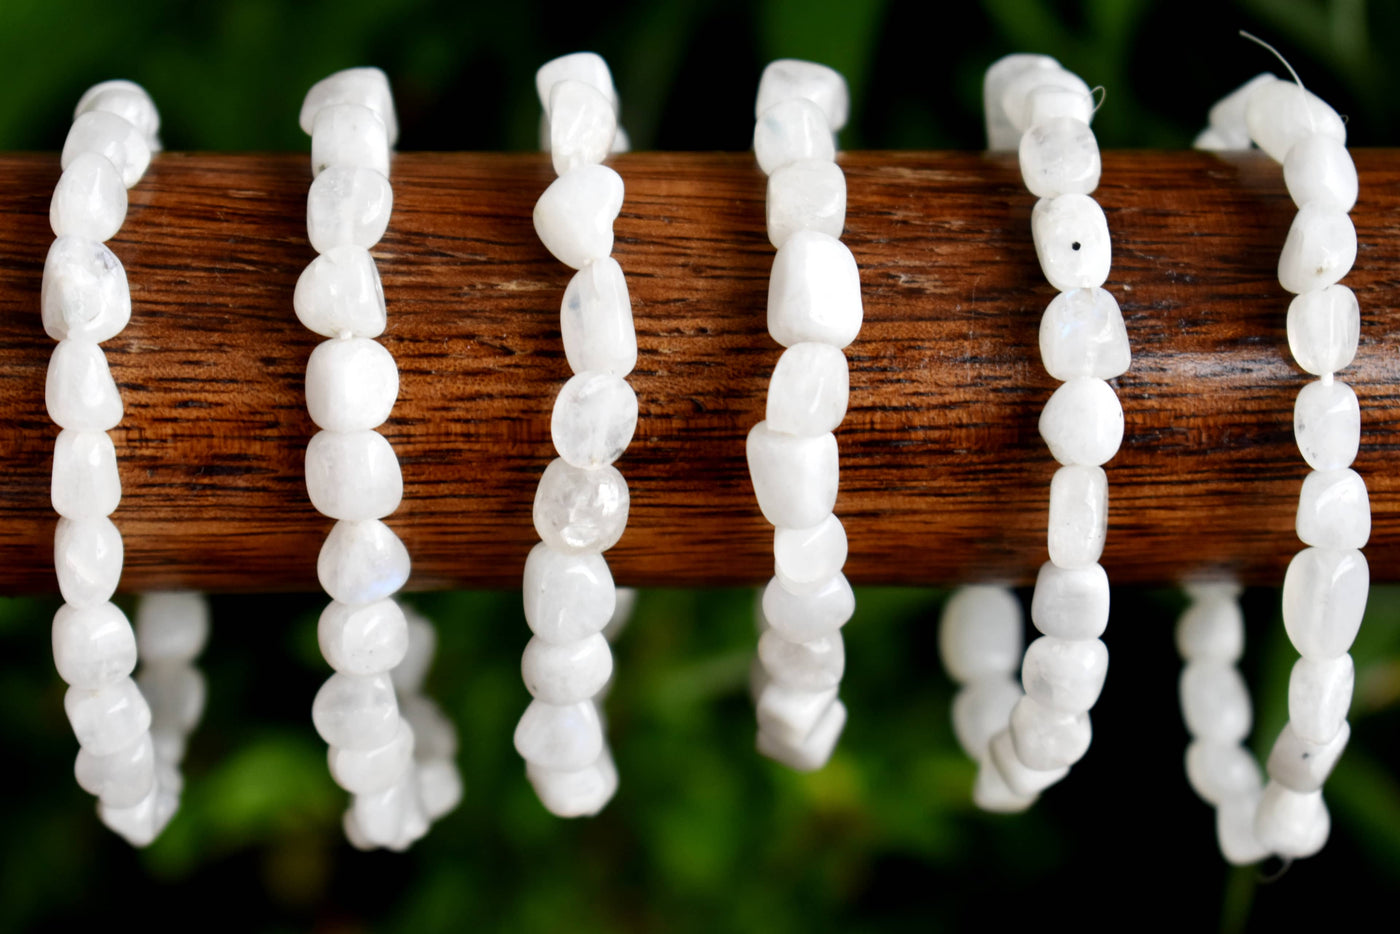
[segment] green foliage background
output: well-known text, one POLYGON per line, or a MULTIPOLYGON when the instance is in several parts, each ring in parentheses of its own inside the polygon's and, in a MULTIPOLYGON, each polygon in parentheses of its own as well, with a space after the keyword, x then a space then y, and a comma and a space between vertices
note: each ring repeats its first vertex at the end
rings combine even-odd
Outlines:
MULTIPOLYGON (((326 671, 314 643, 319 596, 220 596, 206 662, 210 707, 191 745, 182 812, 154 847, 136 854, 102 828, 71 777, 72 742, 47 644, 53 598, 0 599, 0 739, 8 794, 0 796, 0 930, 40 930, 128 917, 141 924, 261 930, 766 931, 957 929, 1052 917, 1093 927, 1136 925, 1143 916, 1235 930, 1379 904, 1400 879, 1400 786, 1394 774, 1400 671, 1400 591, 1377 587, 1355 653, 1358 675, 1352 744, 1327 789, 1335 824, 1329 849, 1268 882, 1258 870, 1228 870, 1216 855, 1211 814, 1185 786, 1170 626, 1180 601, 1172 591, 1115 591, 1114 666, 1095 718, 1095 746, 1073 776, 1025 816, 993 819, 969 807, 971 769, 947 726, 951 689, 934 655, 938 592, 866 589, 847 632, 849 728, 833 763, 813 776, 795 776, 755 756, 745 680, 753 643, 750 592, 647 592, 617 649, 619 681, 608 707, 623 789, 599 819, 556 822, 535 803, 509 739, 526 699, 517 668, 526 633, 516 594, 424 594, 415 601, 440 623, 440 657, 429 686, 459 724, 465 802, 408 855, 355 854, 339 838, 344 795, 330 782, 308 707, 326 671), (1141 907, 1110 908, 1131 893, 1141 907)), ((1234 35, 1244 27, 1278 44, 1313 88, 1348 114, 1353 145, 1395 145, 1400 4, 1359 0, 1159 1, 982 0, 980 4, 808 0, 473 4, 412 0, 246 0, 228 3, 4 0, 0 7, 0 149, 57 149, 82 89, 114 75, 142 81, 160 104, 170 149, 306 149, 294 116, 306 87, 335 68, 379 63, 395 83, 406 149, 529 149, 535 142, 534 68, 556 54, 592 47, 611 61, 637 148, 746 149, 752 132, 751 96, 764 61, 789 55, 823 60, 846 73, 854 94, 848 148, 979 147, 981 72, 1011 50, 1048 52, 1108 94, 1095 126, 1104 147, 1185 147, 1213 99, 1274 62, 1234 35), (929 11, 958 18, 929 29, 920 18, 929 11)), ((1259 751, 1283 722, 1291 653, 1278 620, 1277 591, 1249 591, 1249 679, 1257 686, 1259 751)))

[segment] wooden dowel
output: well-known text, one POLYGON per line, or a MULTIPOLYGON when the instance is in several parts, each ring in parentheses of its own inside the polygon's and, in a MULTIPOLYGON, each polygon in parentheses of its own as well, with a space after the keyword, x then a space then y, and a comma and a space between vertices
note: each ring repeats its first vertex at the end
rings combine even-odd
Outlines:
MULTIPOLYGON (((849 576, 857 583, 934 583, 998 578, 1027 582, 1044 559, 1047 492, 1054 465, 1037 433, 1037 415, 1056 384, 1038 363, 1038 317, 1054 294, 1039 271, 1028 228, 1031 205, 1013 156, 904 152, 847 154, 847 242, 861 266, 866 323, 851 348, 851 410, 840 429, 841 489, 837 510, 850 534, 849 576)), ((135 309, 130 326, 105 346, 127 410, 115 438, 124 494, 114 519, 126 538, 125 590, 191 586, 212 591, 314 589, 316 552, 330 524, 308 505, 301 456, 314 429, 303 408, 303 367, 318 339, 296 321, 290 303, 297 276, 313 256, 304 232, 307 156, 164 153, 133 192, 126 224, 111 245, 127 269, 135 309)), ((1292 401, 1307 378, 1290 361, 1276 260, 1294 212, 1277 166, 1261 155, 1109 152, 1098 193, 1114 239, 1110 289, 1122 305, 1134 351, 1133 369, 1116 383, 1126 416, 1125 445, 1109 466, 1112 520, 1104 560, 1113 582, 1170 582, 1199 571, 1228 569, 1247 582, 1276 584, 1298 544, 1291 527, 1304 466, 1292 440, 1292 401)), ((384 342, 401 367, 400 400, 384 430, 402 462, 406 497, 390 521, 414 556, 413 588, 515 587, 534 536, 530 516, 535 483, 553 453, 548 429, 553 397, 567 375, 556 312, 570 272, 542 249, 531 227, 532 203, 553 177, 546 158, 534 155, 400 154, 393 165, 395 212, 377 256, 390 311, 384 342)), ((764 230, 764 180, 748 154, 630 154, 614 160, 628 187, 614 254, 628 275, 641 354, 632 381, 642 408, 636 438, 619 465, 632 490, 629 529, 608 557, 621 584, 688 586, 758 582, 771 574, 771 531, 758 513, 746 474, 744 435, 763 415, 767 380, 780 350, 765 332, 765 291, 773 253, 764 230)), ((0 592, 53 590, 49 474, 55 429, 44 409, 45 370, 53 345, 39 324, 40 279, 49 242, 48 201, 60 171, 55 155, 0 155, 0 437, 7 473, 0 505, 0 592)), ((1400 486, 1392 455, 1399 445, 1400 151, 1357 151, 1362 196, 1353 213, 1360 255, 1346 282, 1360 297, 1363 339, 1355 363, 1342 374, 1362 402, 1363 444, 1356 465, 1372 492, 1372 578, 1400 581, 1400 486)))

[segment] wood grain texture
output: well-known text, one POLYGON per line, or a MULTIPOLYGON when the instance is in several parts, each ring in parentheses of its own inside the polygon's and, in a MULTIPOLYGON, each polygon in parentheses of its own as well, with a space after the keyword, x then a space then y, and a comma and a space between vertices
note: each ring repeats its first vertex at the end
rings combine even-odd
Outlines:
MULTIPOLYGON (((1043 559, 1048 485, 1054 466, 1036 431, 1038 413, 1056 384, 1038 364, 1038 317, 1054 294, 1040 274, 1028 230, 1031 205, 1013 156, 906 152, 847 154, 847 242, 861 266, 866 324, 851 348, 851 409, 839 432, 842 479, 837 509, 851 537, 850 578, 864 584, 1030 579, 1043 559)), ((331 522, 312 511, 303 488, 302 456, 313 429, 302 404, 302 372, 317 339, 291 313, 293 284, 313 254, 304 236, 307 156, 164 153, 133 192, 127 222, 111 246, 126 266, 135 306, 131 326, 105 346, 127 410, 114 434, 125 495, 114 519, 126 538, 125 590, 191 586, 212 591, 314 589, 316 551, 331 522)), ((1259 155, 1107 152, 1098 197, 1107 213, 1115 249, 1109 288, 1121 302, 1135 353, 1131 372, 1115 382, 1126 413, 1126 442, 1109 467, 1112 517, 1104 563, 1114 582, 1168 582, 1205 569, 1228 568, 1248 582, 1277 584, 1297 544, 1291 524, 1305 467, 1291 439, 1292 400, 1307 378, 1291 364, 1275 261, 1294 212, 1276 165, 1259 155)), ((400 401, 384 429, 404 466, 405 502, 390 520, 414 556, 413 588, 515 587, 534 534, 529 517, 535 483, 552 454, 548 426, 554 394, 567 376, 556 312, 570 272, 541 248, 529 220, 534 200, 553 177, 545 156, 402 153, 394 163, 395 208, 388 234, 376 251, 391 314, 384 340, 402 369, 400 401)), ((629 154, 614 161, 628 188, 614 253, 629 277, 641 356, 632 381, 642 408, 637 437, 618 465, 631 486, 629 530, 609 556, 619 583, 685 586, 759 582, 771 572, 771 533, 755 506, 744 460, 744 434, 763 414, 766 384, 780 350, 765 333, 764 304, 773 251, 764 234, 764 179, 747 154, 629 154)), ((0 592, 53 590, 49 472, 55 434, 42 399, 50 342, 38 319, 49 197, 60 171, 55 155, 0 155, 0 443, 8 473, 0 503, 0 592)), ((1362 302, 1362 349, 1343 377, 1361 398, 1364 440, 1356 465, 1371 489, 1374 530, 1367 552, 1374 580, 1400 580, 1400 483, 1393 468, 1400 435, 1397 287, 1400 267, 1400 151, 1359 151, 1358 261, 1347 281, 1362 302)))

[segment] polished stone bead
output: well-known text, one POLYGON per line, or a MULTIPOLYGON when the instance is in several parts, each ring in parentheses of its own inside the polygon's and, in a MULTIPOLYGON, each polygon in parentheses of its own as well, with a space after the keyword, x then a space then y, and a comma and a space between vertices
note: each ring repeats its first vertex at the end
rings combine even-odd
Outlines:
POLYGON ((380 746, 362 749, 345 749, 332 746, 328 750, 328 766, 333 779, 343 788, 355 794, 371 794, 388 789, 403 779, 413 765, 414 749, 414 732, 400 715, 393 736, 388 742, 380 746))
POLYGON ((939 625, 938 642, 940 659, 949 676, 956 682, 967 683, 991 675, 1011 675, 1021 663, 1023 616, 1019 602, 1008 588, 988 585, 970 585, 958 588, 948 599, 943 608, 939 625))
POLYGON ((806 642, 792 642, 782 637, 777 631, 770 629, 761 636, 758 645, 758 653, 772 682, 787 688, 816 692, 824 691, 838 686, 844 671, 845 659, 844 643, 839 631, 806 642))
POLYGON ((1294 665, 1290 674, 1288 697, 1289 716, 1293 731, 1302 739, 1315 744, 1329 743, 1344 726, 1352 700, 1355 682, 1354 661, 1348 653, 1336 658, 1322 659, 1300 658, 1294 665))
POLYGON ((1320 791, 1340 757, 1350 737, 1350 726, 1344 722, 1329 742, 1318 744, 1303 739, 1287 724, 1280 733, 1268 757, 1267 768, 1270 778, 1293 791, 1302 793, 1320 791))
POLYGON ((77 783, 87 792, 100 798, 104 804, 116 808, 130 807, 139 803, 151 792, 156 780, 156 759, 153 745, 149 734, 144 733, 127 747, 105 755, 96 755, 81 747, 75 760, 74 770, 77 783))
POLYGON ((392 446, 383 436, 372 430, 350 432, 320 431, 310 440, 305 457, 305 480, 310 500, 318 511, 331 518, 354 521, 382 518, 396 511, 402 499, 403 487, 401 470, 392 446))
POLYGON ((1097 702, 1105 680, 1109 660, 1107 648, 1101 640, 1068 640, 1043 635, 1031 643, 1026 652, 1022 668, 1022 685, 1027 695, 1046 708, 1067 713, 1087 712, 1097 702))
POLYGON ((1024 182, 1030 192, 1040 198, 1053 198, 1066 194, 1089 195, 1098 187, 1101 170, 1101 159, 1095 136, 1085 121, 1069 117, 1056 117, 1031 126, 1023 135, 1019 145, 1019 162, 1024 182))
POLYGON ((794 593, 807 593, 819 589, 843 567, 848 553, 847 537, 842 522, 834 515, 829 515, 811 528, 799 529, 775 528, 774 535, 775 576, 785 590, 794 593))
POLYGON ((371 169, 387 177, 390 170, 390 146, 385 126, 374 111, 358 104, 342 103, 323 107, 316 115, 313 126, 311 152, 313 175, 333 166, 343 166, 371 169))
POLYGON ((114 593, 122 571, 124 551, 121 535, 109 518, 103 516, 87 519, 59 518, 54 539, 54 563, 60 591, 65 601, 75 607, 89 607, 105 603, 114 593))
POLYGON ((315 252, 324 253, 337 247, 354 246, 366 250, 375 246, 384 235, 392 212, 393 194, 389 180, 381 173, 372 169, 344 166, 332 166, 315 177, 308 192, 307 209, 308 238, 315 252))
POLYGON ((52 627, 52 648, 55 666, 65 682, 76 686, 94 688, 126 678, 135 669, 137 658, 137 644, 132 628, 124 613, 111 602, 80 608, 64 604, 55 615, 52 627))
POLYGON ((135 185, 146 171, 151 159, 151 145, 137 127, 118 115, 103 111, 87 111, 76 116, 65 140, 60 160, 61 167, 65 170, 83 153, 93 153, 106 158, 117 170, 125 187, 129 188, 135 185))
POLYGON ((1042 411, 1039 421, 1039 431, 1055 459, 1063 465, 1098 466, 1113 458, 1121 445, 1124 428, 1123 412, 1116 393, 1104 380, 1086 377, 1066 381, 1053 393, 1042 411))
POLYGON ((1010 730, 1005 727, 988 742, 988 757, 997 770, 1003 781, 1012 792, 1021 797, 1033 797, 1040 792, 1063 779, 1069 773, 1068 765, 1046 770, 1032 769, 1020 761, 1010 730))
POLYGON ((592 52, 579 52, 560 56, 547 62, 537 70, 535 77, 537 95, 548 117, 554 85, 564 81, 578 81, 591 87, 603 94, 616 109, 618 98, 608 66, 602 57, 592 52))
POLYGON ((1109 615, 1110 593, 1106 572, 1098 563, 1084 568, 1065 569, 1046 561, 1040 568, 1032 597, 1031 618, 1037 629, 1045 635, 1074 640, 1098 638, 1106 630, 1109 615))
POLYGON ((1224 859, 1232 865, 1241 866, 1257 863, 1270 855, 1269 850, 1260 843, 1254 832, 1254 822, 1261 793, 1257 791, 1251 794, 1233 797, 1221 803, 1216 810, 1216 831, 1218 844, 1224 859))
POLYGON ((1063 291, 1051 301, 1042 317, 1039 333, 1039 343, 1043 366, 1054 379, 1065 381, 1080 377, 1088 377, 1106 380, 1116 378, 1128 370, 1131 360, 1129 340, 1119 305, 1110 293, 1100 287, 1063 291))
POLYGON ((846 208, 846 185, 844 173, 834 162, 827 160, 799 160, 772 171, 767 184, 766 211, 768 237, 774 248, 781 248, 796 231, 809 230, 839 238, 844 228, 846 208))
POLYGON ((1285 575, 1282 602, 1284 623, 1290 639, 1303 657, 1320 660, 1337 658, 1348 651, 1360 626, 1369 590, 1369 570, 1365 557, 1360 551, 1317 548, 1306 548, 1293 558, 1285 575))
POLYGON ((583 768, 570 770, 549 769, 532 763, 527 763, 526 774, 543 806, 556 816, 565 818, 591 816, 601 811, 615 793, 618 786, 618 773, 609 751, 605 747, 596 760, 583 768))
POLYGON ((547 642, 564 645, 578 641, 602 630, 612 616, 616 605, 616 589, 606 561, 600 554, 577 554, 558 551, 541 541, 531 550, 525 564, 522 587, 525 619, 535 635, 547 642))
POLYGON ((149 845, 160 834, 173 812, 173 805, 178 801, 172 801, 170 795, 162 791, 158 781, 136 805, 122 808, 109 806, 104 802, 99 802, 98 813, 104 824, 124 838, 131 846, 142 847, 149 845))
POLYGON ((94 519, 110 515, 118 506, 121 495, 121 485, 116 462, 115 447, 106 432, 65 429, 58 434, 54 449, 51 488, 51 499, 54 510, 61 516, 71 519, 94 519))
POLYGON ((1262 847, 1285 858, 1303 858, 1316 854, 1325 844, 1330 831, 1330 817, 1320 791, 1301 793, 1293 791, 1275 781, 1269 781, 1260 798, 1254 825, 1255 834, 1262 847))
POLYGON ((753 142, 753 147, 758 164, 763 172, 770 175, 778 169, 800 160, 834 161, 835 155, 834 138, 823 110, 813 102, 804 98, 791 98, 775 104, 757 116, 753 142))
POLYGON ((1051 479, 1047 541, 1050 560, 1058 566, 1066 568, 1084 567, 1098 562, 1105 544, 1108 520, 1108 485, 1106 475, 1101 467, 1077 465, 1060 467, 1051 479))
POLYGON ((322 587, 334 600, 351 605, 362 605, 376 602, 396 592, 407 580, 412 566, 404 544, 389 527, 377 519, 360 521, 338 520, 325 540, 318 557, 317 574, 322 587))
POLYGON ((1287 318, 1287 331, 1290 350, 1299 366, 1307 372, 1322 376, 1344 369, 1354 359, 1359 343, 1360 319, 1359 304, 1352 290, 1338 283, 1324 289, 1310 290, 1297 295, 1290 303, 1287 318))
POLYGON ((367 250, 356 246, 334 247, 317 256, 298 278, 293 297, 294 310, 301 323, 310 330, 325 337, 339 337, 350 335, 361 338, 374 338, 383 333, 386 325, 386 306, 382 285, 375 262, 367 250))
POLYGON ((1213 594, 1196 598, 1182 615, 1176 626, 1175 639, 1178 652, 1186 662, 1213 662, 1234 665, 1243 654, 1245 637, 1243 614, 1234 594, 1213 594))
POLYGON ((1040 85, 1029 91, 1026 97, 1029 116, 1028 121, 1029 132, 1049 121, 1066 118, 1085 125, 1091 123, 1096 108, 1092 94, 1087 97, 1078 90, 1052 85, 1040 85))
POLYGON ((1278 268, 1279 283, 1287 291, 1297 293, 1326 288, 1337 283, 1349 273, 1356 259, 1357 247, 1355 228, 1348 214, 1338 208, 1311 202, 1301 208, 1295 216, 1279 257, 1278 268))
POLYGON ((1185 756, 1186 774, 1193 790, 1207 803, 1219 808, 1237 797, 1257 795, 1263 786, 1259 767, 1252 753, 1237 743, 1195 739, 1188 745, 1185 756))
POLYGON ((817 63, 792 59, 780 59, 769 62, 761 75, 755 107, 756 118, 775 105, 787 100, 806 99, 819 106, 825 115, 830 132, 835 133, 846 124, 849 110, 849 93, 844 78, 834 69, 817 63))
POLYGON ((859 272, 850 250, 835 237, 816 231, 807 230, 793 233, 777 251, 770 275, 767 308, 768 329, 773 339, 785 347, 806 341, 824 342, 843 349, 857 337, 863 317, 859 272))
POLYGON ((399 375, 393 355, 379 343, 368 337, 325 340, 314 349, 307 362, 305 382, 305 393, 307 408, 313 422, 320 428, 339 433, 350 433, 378 427, 389 417, 398 395, 399 375))
POLYGON ((560 458, 575 467, 589 471, 612 463, 621 456, 632 439, 638 417, 638 403, 634 391, 622 377, 603 371, 585 371, 569 379, 556 397, 551 422, 551 437, 560 458))
POLYGON ((770 681, 760 695, 756 710, 759 729, 778 743, 789 746, 801 746, 813 733, 825 714, 837 700, 837 688, 821 691, 812 691, 790 688, 770 681))
POLYGON ((835 700, 825 711, 807 736, 799 743, 785 742, 761 730, 757 733, 756 746, 759 753, 799 772, 811 772, 821 769, 828 762, 847 720, 846 706, 839 700, 835 700))
POLYGON ((1197 134, 1192 143, 1192 149, 1208 151, 1227 151, 1238 148, 1248 148, 1231 146, 1227 136, 1213 128, 1209 127, 1197 134))
POLYGON ((1050 708, 1028 696, 1021 698, 1012 710, 1009 727, 1017 759, 1027 767, 1040 771, 1050 771, 1071 765, 1081 759, 1088 749, 1092 738, 1092 729, 1087 712, 1070 713, 1050 708))
MULTIPOLYGON (((151 663, 145 659, 136 680, 152 711, 152 732, 154 736, 173 735, 184 736, 197 724, 203 713, 207 694, 207 687, 202 673, 188 664, 165 662, 151 663)), ((162 752, 161 742, 157 738, 157 754, 162 752)))
POLYGON ((400 702, 400 713, 413 729, 415 741, 415 759, 420 762, 435 760, 451 760, 457 756, 458 742, 455 727, 438 705, 429 698, 420 694, 409 693, 402 696, 400 702))
POLYGON ((377 67, 356 67, 339 71, 319 81, 309 89, 304 99, 299 116, 299 124, 302 130, 309 135, 313 134, 315 118, 323 108, 340 104, 354 104, 366 107, 373 111, 383 123, 391 146, 398 140, 398 127, 391 89, 386 74, 377 67))
POLYGON ((1222 145, 1216 148, 1228 150, 1248 150, 1252 144, 1245 114, 1248 99, 1259 86, 1279 81, 1273 73, 1262 73, 1253 77, 1220 100, 1210 108, 1208 116, 1209 127, 1220 136, 1222 145))
POLYGON ((788 435, 772 430, 766 421, 761 421, 749 432, 746 445, 749 473, 760 509, 769 523, 778 528, 806 529, 814 526, 831 513, 835 504, 839 485, 839 454, 835 436, 830 433, 806 437, 788 435))
POLYGON ((1043 273, 1052 286, 1061 291, 1079 288, 1097 288, 1103 286, 1110 270, 1112 254, 1110 236, 1104 212, 1094 199, 1084 194, 1065 194, 1052 198, 1041 198, 1032 211, 1032 234, 1036 251, 1043 273))
POLYGON ((1303 458, 1315 470, 1330 471, 1349 467, 1358 453, 1360 438, 1360 413, 1358 400, 1353 390, 1344 382, 1316 380, 1304 386, 1295 401, 1294 424, 1295 438, 1303 458))
POLYGON ((549 643, 537 637, 531 639, 523 653, 521 665, 523 681, 532 696, 548 704, 561 705, 573 704, 593 698, 607 683, 613 672, 613 658, 607 641, 599 632, 567 644, 549 643))
POLYGON ((1336 112, 1320 98, 1291 81, 1262 81, 1250 91, 1245 102, 1245 120, 1251 139, 1277 162, 1284 162, 1290 150, 1301 140, 1314 135, 1323 135, 1344 144, 1346 139, 1345 124, 1336 112))
POLYGON ((126 276, 120 260, 103 243, 72 237, 60 237, 54 241, 47 255, 42 278, 41 297, 42 320, 46 335, 57 341, 72 339, 100 343, 118 334, 128 323, 131 313, 131 303, 126 276))
POLYGON ((1308 545, 1336 549, 1360 549, 1368 542, 1371 528, 1371 514, 1366 486, 1360 475, 1348 468, 1334 471, 1314 471, 1305 478, 1301 491, 1296 520, 1296 528, 1299 539, 1308 545))
POLYGON ((312 708, 313 723, 321 738, 331 746, 349 749, 371 749, 383 746, 393 740, 399 726, 399 713, 393 686, 388 674, 352 675, 337 672, 327 679, 316 695, 312 708))
POLYGON ((463 796, 463 784, 460 773, 455 763, 443 759, 417 763, 416 774, 418 795, 427 819, 437 820, 456 808, 463 796))
POLYGON ((561 262, 574 269, 580 269, 589 263, 607 258, 612 251, 614 239, 613 226, 624 200, 624 182, 613 169, 600 165, 584 165, 557 178, 538 198, 533 213, 535 231, 547 250, 561 262))
POLYGON ((110 371, 105 354, 96 343, 69 339, 57 343, 51 356, 46 375, 45 398, 46 408, 51 419, 62 428, 86 431, 107 431, 119 424, 123 413, 122 399, 110 371))
POLYGON ((118 79, 100 82, 87 89, 75 107, 74 118, 89 111, 100 111, 115 114, 136 127, 154 150, 159 148, 158 137, 160 126, 159 114, 149 94, 139 85, 131 81, 118 79))
POLYGON ((135 682, 129 676, 97 687, 70 686, 64 697, 65 711, 80 745, 94 755, 109 755, 131 746, 148 731, 151 721, 151 711, 135 682))
POLYGON ((971 796, 974 804, 980 809, 991 813, 1012 814, 1023 812, 1035 803, 1037 795, 1019 795, 1009 787, 988 753, 979 759, 971 796))
POLYGON ((523 759, 545 769, 568 771, 583 769, 597 760, 604 747, 602 728, 596 707, 590 700, 567 705, 553 705, 534 699, 522 716, 514 733, 514 746, 523 759))
POLYGON ((155 661, 190 663, 203 651, 209 634, 209 608, 207 600, 201 593, 190 591, 162 591, 143 593, 136 603, 135 628, 140 656, 147 663, 155 661))
POLYGON ((1014 126, 1007 114, 1003 101, 1004 93, 1010 82, 1031 71, 1060 70, 1058 62, 1049 56, 1023 53, 1014 53, 1000 58, 987 69, 983 81, 983 101, 988 147, 992 151, 1016 150, 1022 131, 1014 126))
MULTIPOLYGON (((391 679, 400 697, 420 692, 432 663, 437 643, 436 631, 432 624, 409 606, 405 606, 394 601, 406 620, 407 645, 402 659, 390 671, 391 679)), ((401 704, 401 713, 408 717, 405 705, 401 704)))
POLYGON ((1344 143, 1323 134, 1314 134, 1305 137, 1293 145, 1283 162, 1285 184, 1296 205, 1300 208, 1310 203, 1328 206, 1348 213, 1355 204, 1358 193, 1358 177, 1353 161, 1344 143))
POLYGON ((394 599, 385 599, 368 605, 352 606, 333 601, 321 613, 318 624, 318 640, 323 656, 335 671, 355 675, 365 675, 389 672, 403 661, 409 647, 409 628, 403 612, 394 599))
MULTIPOLYGON (((1056 88, 1078 96, 1092 105, 1093 96, 1089 87, 1082 79, 1055 64, 1050 67, 1036 67, 1026 68, 1007 81, 1001 92, 1002 107, 1009 121, 1019 135, 1032 127, 1032 98, 1034 93, 1046 88, 1056 88)), ((1005 148, 1014 148, 1014 144, 1005 148)))
POLYGON ((106 241, 116 234, 124 221, 128 206, 127 191, 120 174, 106 157, 96 153, 84 152, 75 157, 59 179, 50 202, 50 225, 56 237, 71 236, 91 241, 106 241))
POLYGON ((855 608, 855 596, 844 574, 836 573, 819 588, 798 595, 787 591, 776 578, 770 580, 762 595, 762 613, 768 624, 782 637, 793 642, 803 642, 821 638, 836 632, 851 618, 855 608))
POLYGON ((351 807, 364 839, 376 846, 400 849, 412 842, 413 834, 426 831, 426 824, 417 801, 416 783, 411 772, 407 772, 387 788, 373 793, 355 795, 351 807))
POLYGON ((554 550, 574 554, 603 552, 615 545, 625 529, 629 504, 627 485, 621 474, 610 465, 590 471, 573 466, 557 457, 547 467, 537 488, 533 509, 534 526, 541 539, 554 550))
POLYGON ((566 79, 556 82, 552 87, 547 108, 550 132, 549 148, 555 173, 561 176, 581 166, 601 163, 608 155, 617 130, 617 117, 612 100, 596 88, 582 81, 566 79))
POLYGON ((582 267, 571 279, 565 291, 561 307, 561 330, 566 358, 573 372, 604 371, 620 377, 626 377, 636 365, 637 346, 629 295, 623 271, 614 258, 605 257, 582 267))
POLYGON ((1023 695, 1020 686, 1007 675, 988 675, 971 682, 958 690, 952 704, 951 717, 954 733, 960 745, 969 758, 979 760, 988 755, 989 743, 994 736, 1007 728, 1012 711, 1023 695))
POLYGON ((830 344, 815 342, 803 342, 791 345, 781 355, 770 380, 767 397, 766 422, 772 431, 790 435, 812 436, 834 431, 840 424, 847 410, 849 391, 849 377, 847 361, 843 352, 830 344))
POLYGON ((1252 723, 1252 710, 1248 690, 1238 670, 1231 665, 1214 662, 1189 662, 1182 670, 1179 684, 1181 707, 1187 729, 1193 737, 1217 743, 1238 743, 1248 736, 1252 723))

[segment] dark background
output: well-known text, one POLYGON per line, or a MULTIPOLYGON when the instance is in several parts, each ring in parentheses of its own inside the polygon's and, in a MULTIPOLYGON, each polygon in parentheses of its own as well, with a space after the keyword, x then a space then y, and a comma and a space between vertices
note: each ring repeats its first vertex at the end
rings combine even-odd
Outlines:
MULTIPOLYGON (((1186 787, 1171 627, 1182 601, 1173 590, 1117 590, 1107 642, 1114 657, 1088 756, 1026 816, 981 816, 967 801, 972 774, 947 725, 952 689, 936 662, 937 591, 865 589, 847 633, 849 726, 832 764, 812 776, 794 775, 756 756, 745 678, 754 642, 749 591, 647 591, 617 649, 619 681, 608 705, 622 789, 597 820, 553 820, 534 800, 509 737, 528 699, 517 670, 527 634, 516 593, 420 595, 413 600, 439 623, 441 649, 429 687, 458 723, 466 799, 407 855, 355 854, 340 838, 344 794, 331 783, 308 709, 327 671, 314 641, 322 595, 218 596, 208 653, 209 707, 190 747, 183 809, 155 846, 136 853, 102 827, 71 775, 74 746, 48 650, 53 599, 0 600, 0 764, 0 930, 36 930, 116 922, 262 930, 763 931, 928 931, 1055 921, 1083 927, 1136 927, 1148 919, 1239 931, 1389 909, 1400 874, 1400 785, 1395 776, 1400 675, 1400 591, 1376 587, 1358 646, 1352 743, 1328 786, 1334 835, 1321 856, 1290 866, 1229 870, 1215 851, 1212 814, 1186 787)), ((532 149, 536 139, 533 69, 555 55, 590 47, 610 60, 635 148, 745 150, 751 141, 753 94, 763 63, 776 56, 812 57, 844 71, 854 92, 847 148, 975 148, 981 146, 980 78, 988 63, 1011 51, 1045 51, 1107 94, 1094 126, 1104 148, 1187 147, 1212 101, 1275 61, 1235 34, 1243 27, 1277 44, 1310 86, 1348 116, 1351 145, 1396 145, 1400 4, 1346 0, 1175 2, 992 0, 963 4, 811 0, 590 4, 251 0, 223 3, 0 2, 0 150, 60 148, 78 95, 94 81, 121 76, 144 83, 161 108, 168 149, 307 150, 295 118, 306 87, 341 66, 379 64, 394 82, 405 149, 532 149)), ((1256 689, 1258 750, 1264 754, 1285 717, 1287 673, 1295 657, 1282 634, 1276 590, 1249 590, 1247 675, 1256 689)))

